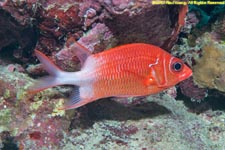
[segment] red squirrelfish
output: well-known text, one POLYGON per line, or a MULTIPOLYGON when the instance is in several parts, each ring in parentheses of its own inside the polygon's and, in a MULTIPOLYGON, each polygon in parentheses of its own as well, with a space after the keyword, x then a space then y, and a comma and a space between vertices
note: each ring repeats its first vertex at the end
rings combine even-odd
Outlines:
POLYGON ((98 99, 108 97, 124 97, 143 96, 158 93, 188 78, 192 75, 192 70, 182 62, 183 61, 171 55, 159 47, 153 45, 140 43, 129 44, 113 48, 96 54, 92 54, 84 47, 77 43, 74 43, 72 47, 75 51, 77 56, 83 64, 81 70, 77 72, 67 72, 63 71, 53 64, 49 58, 39 51, 35 49, 35 54, 42 64, 44 68, 50 75, 39 80, 29 89, 29 92, 36 92, 58 85, 75 85, 75 88, 72 94, 69 102, 65 105, 64 109, 68 109, 77 108, 98 99))

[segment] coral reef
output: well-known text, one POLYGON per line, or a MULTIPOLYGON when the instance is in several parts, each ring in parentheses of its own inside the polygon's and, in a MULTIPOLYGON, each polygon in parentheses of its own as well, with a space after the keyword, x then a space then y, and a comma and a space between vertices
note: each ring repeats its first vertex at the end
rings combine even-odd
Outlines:
POLYGON ((179 86, 180 88, 182 93, 186 96, 190 97, 192 101, 200 101, 207 97, 208 93, 206 88, 201 88, 197 85, 194 83, 193 78, 190 78, 186 80, 180 83, 179 82, 179 86))
POLYGON ((22 59, 28 59, 28 54, 30 54, 26 51, 29 51, 34 48, 37 38, 37 34, 35 30, 31 27, 31 23, 30 25, 25 25, 21 24, 11 16, 11 14, 1 9, 0 10, 0 36, 0 51, 4 50, 8 53, 12 55, 16 58, 21 61, 25 61, 22 59))
MULTIPOLYGON (((78 1, 76 2, 63 0, 51 1, 52 0, 44 1, 28 1, 15 2, 7 0, 1 3, 2 12, 10 14, 13 19, 23 26, 31 25, 35 29, 40 29, 40 34, 36 48, 45 50, 46 51, 53 51, 62 47, 62 43, 71 36, 75 37, 77 39, 81 37, 83 33, 83 30, 87 31, 92 28, 95 24, 104 22, 110 29, 121 44, 132 42, 149 42, 153 44, 161 46, 165 41, 171 37, 175 29, 176 24, 178 24, 178 13, 180 8, 179 6, 171 8, 167 7, 161 7, 150 5, 151 4, 149 0, 143 1, 100 1, 93 1, 87 0, 83 2, 78 1), (153 24, 149 22, 155 22, 153 24), (163 28, 163 31, 159 30, 163 28), (173 12, 175 13, 168 13, 173 12)), ((184 19, 185 15, 182 15, 181 19, 184 19)))
POLYGON ((182 30, 179 40, 173 48, 172 53, 176 56, 181 57, 187 64, 193 68, 193 79, 189 79, 179 84, 182 93, 192 99, 197 101, 205 99, 208 95, 208 89, 216 89, 220 91, 224 92, 224 59, 223 61, 224 53, 224 6, 212 6, 214 7, 204 6, 190 5, 185 26, 182 30))
MULTIPOLYGON (((20 149, 36 149, 37 147, 43 149, 68 149, 72 148, 79 149, 85 149, 94 148, 98 149, 108 148, 110 149, 125 148, 123 149, 140 147, 144 149, 152 149, 165 148, 169 146, 172 148, 178 147, 181 149, 187 147, 191 149, 208 149, 213 148, 213 142, 219 147, 224 146, 220 135, 224 132, 218 132, 224 128, 220 119, 215 116, 206 116, 200 117, 188 112, 182 102, 175 101, 173 98, 165 94, 162 94, 141 99, 146 103, 138 101, 131 102, 126 105, 122 105, 114 102, 106 100, 89 104, 86 116, 80 124, 70 124, 69 114, 63 114, 59 116, 53 111, 52 107, 56 106, 55 102, 60 105, 61 100, 58 98, 56 91, 52 89, 41 93, 36 96, 34 101, 24 99, 26 86, 19 90, 14 88, 20 88, 22 84, 28 85, 32 80, 20 73, 16 72, 11 72, 7 70, 1 70, 1 76, 5 81, 0 84, 4 87, 13 81, 17 81, 14 86, 6 88, 1 97, 1 122, 1 130, 5 131, 9 131, 11 136, 15 137, 14 142, 18 142, 17 144, 20 149), (209 120, 216 120, 215 124, 207 125, 209 120), (16 94, 18 98, 17 103, 10 97, 15 97, 16 94), (76 127, 83 123, 82 129, 76 127), (209 141, 210 137, 214 142, 209 141), (71 132, 67 132, 70 127, 71 132), (215 130, 219 134, 214 134, 215 130), (178 143, 175 145, 171 143, 178 143)), ((79 112, 85 112, 82 107, 75 115, 76 119, 82 120, 85 115, 84 113, 79 114, 79 112)), ((5 148, 13 143, 3 142, 1 146, 5 148)), ((224 117, 224 113, 220 113, 219 118, 224 117)), ((2 134, 2 141, 7 140, 2 134)), ((210 115, 216 112, 211 112, 206 115, 210 115)))
POLYGON ((219 7, 215 6, 209 9, 208 5, 204 7, 193 5, 189 5, 190 8, 187 17, 186 24, 182 30, 181 35, 177 44, 173 47, 172 52, 175 56, 181 57, 187 64, 193 68, 193 80, 190 79, 181 83, 180 84, 181 92, 185 95, 189 97, 193 100, 201 100, 208 96, 206 87, 212 89, 217 89, 223 91, 221 86, 223 86, 223 67, 219 65, 223 63, 223 39, 223 30, 224 10, 219 7), (211 25, 212 27, 211 29, 205 25, 211 25), (207 15, 206 10, 210 9, 207 15), (204 33, 208 31, 210 33, 204 33), (215 22, 215 17, 217 19, 215 22))
MULTIPOLYGON (((193 112, 192 108, 184 105, 184 101, 181 93, 193 99, 204 99, 208 94, 206 88, 212 88, 225 92, 224 43, 224 6, 211 6, 209 13, 205 9, 209 7, 189 6, 190 11, 185 22, 187 6, 171 6, 151 5, 151 0, 139 0, 135 1, 127 0, 78 0, 74 1, 70 0, 22 1, 2 0, 0 4, 0 105, 0 149, 25 150, 30 149, 34 150, 38 149, 82 149, 169 149, 224 149, 225 128, 224 123, 225 115, 223 106, 217 107, 210 106, 201 113, 197 115, 193 112), (93 54, 115 46, 127 43, 140 42, 150 43, 161 47, 184 60, 194 71, 194 77, 180 84, 181 94, 175 86, 160 94, 147 97, 123 98, 106 98, 77 109, 68 111, 58 110, 63 104, 71 91, 70 87, 64 86, 52 88, 41 92, 35 95, 30 95, 26 91, 36 78, 40 77, 46 73, 33 54, 33 50, 37 49, 45 53, 55 63, 64 70, 75 71, 80 69, 79 62, 73 51, 73 41, 77 41, 89 49, 93 54), (208 24, 212 24, 212 32, 205 34, 208 24), (179 40, 174 47, 179 35, 179 40), (179 99, 175 100, 178 94, 179 99)), ((218 98, 212 97, 213 101, 225 98, 221 94, 218 98)))
MULTIPOLYGON (((89 105, 85 108, 78 109, 74 115, 74 111, 65 113, 58 112, 54 111, 54 107, 60 106, 63 101, 60 97, 58 90, 63 91, 62 89, 51 89, 42 92, 34 97, 27 98, 25 89, 33 80, 23 74, 16 71, 12 72, 6 68, 1 68, 1 85, 6 88, 2 90, 0 108, 1 128, 2 146, 4 148, 14 145, 21 149, 68 149, 72 148, 77 149, 87 149, 91 148, 102 149, 106 148, 111 149, 117 149, 119 148, 130 149, 139 147, 145 149, 154 149, 170 147, 173 148, 178 147, 181 149, 187 147, 191 149, 208 149, 213 148, 213 142, 217 144, 217 147, 223 147, 222 141, 218 135, 213 133, 214 130, 223 130, 224 126, 220 126, 223 123, 212 115, 211 118, 197 116, 187 111, 184 105, 170 96, 164 93, 146 98, 139 98, 138 103, 136 99, 131 100, 126 105, 107 100, 96 102, 89 105), (205 124, 210 120, 217 120, 220 124, 219 127, 216 123, 209 126, 205 124), (10 138, 16 143, 10 143, 6 140, 10 138), (7 130, 11 134, 6 137, 4 135, 7 130), (71 123, 72 117, 76 123, 71 123), (6 87, 10 83, 12 87, 6 87), (209 141, 211 137, 214 141, 209 141), (17 100, 13 99, 17 96, 17 100), (219 138, 221 141, 215 140, 219 138), (178 143, 175 145, 170 143, 178 143), (212 129, 218 126, 217 129, 212 129), (80 120, 78 125, 78 120, 80 120)), ((223 113, 218 116, 223 118, 223 113)), ((224 134, 222 132, 217 134, 224 134)))
MULTIPOLYGON (((109 48, 114 46, 116 42, 116 40, 113 36, 108 27, 107 28, 104 24, 98 23, 86 34, 80 38, 77 42, 78 42, 82 45, 85 45, 91 53, 96 53, 105 49, 105 48, 109 48)), ((67 68, 67 70, 73 70, 75 69, 77 70, 81 67, 76 65, 79 64, 79 60, 77 59, 75 51, 73 47, 74 40, 71 36, 71 38, 67 40, 68 45, 65 45, 63 49, 62 49, 56 54, 57 64, 58 64, 63 68, 67 68)))
MULTIPOLYGON (((166 95, 158 95, 153 97, 149 97, 145 100, 149 103, 142 105, 137 105, 128 109, 122 108, 118 112, 118 105, 116 110, 112 110, 114 109, 112 104, 103 110, 101 110, 102 116, 103 118, 93 124, 91 128, 81 131, 77 129, 72 130, 71 135, 66 136, 63 142, 65 145, 64 149, 68 149, 71 147, 78 149, 88 149, 92 148, 99 149, 136 149, 137 147, 141 149, 169 149, 192 149, 221 149, 224 147, 224 143, 220 141, 224 132, 218 132, 224 129, 222 122, 217 116, 224 118, 224 112, 218 114, 210 111, 203 115, 197 116, 187 111, 186 107, 184 106, 182 102, 176 101, 172 98, 166 95), (209 124, 210 121, 215 119, 219 122, 217 123, 209 124), (217 130, 218 135, 213 132, 217 130), (219 141, 215 139, 219 137, 219 141)), ((101 117, 99 114, 98 117, 101 117)))
MULTIPOLYGON (((1 121, 0 126, 0 131, 2 135, 6 131, 10 133, 10 136, 15 137, 15 141, 21 141, 18 143, 19 147, 25 147, 25 149, 29 149, 27 142, 31 142, 37 147, 42 146, 40 147, 53 148, 60 140, 62 135, 62 131, 66 131, 68 129, 70 122, 64 117, 64 119, 60 116, 65 116, 64 112, 55 112, 53 108, 62 106, 63 100, 58 98, 59 96, 55 90, 41 93, 34 97, 27 95, 26 88, 34 81, 26 75, 18 72, 13 70, 13 72, 6 67, 1 66, 0 69, 1 70, 0 77, 1 88, 0 99, 0 117, 1 121), (53 98, 50 103, 49 98, 53 98), (56 100, 53 100, 54 96, 56 100)), ((30 149, 34 149, 33 145, 30 149)))
POLYGON ((213 25, 212 28, 213 32, 214 32, 219 36, 217 37, 216 38, 217 41, 222 40, 224 41, 225 39, 225 15, 221 15, 219 19, 217 20, 216 21, 213 25))
POLYGON ((212 35, 208 33, 205 33, 202 38, 202 42, 201 42, 203 45, 202 50, 202 54, 203 56, 199 59, 198 59, 196 64, 193 69, 194 69, 194 75, 193 73, 194 80, 199 86, 206 87, 219 90, 225 92, 225 80, 224 76, 225 72, 224 64, 225 66, 224 59, 225 53, 224 48, 225 50, 225 46, 222 42, 221 44, 216 41, 214 41, 212 35))

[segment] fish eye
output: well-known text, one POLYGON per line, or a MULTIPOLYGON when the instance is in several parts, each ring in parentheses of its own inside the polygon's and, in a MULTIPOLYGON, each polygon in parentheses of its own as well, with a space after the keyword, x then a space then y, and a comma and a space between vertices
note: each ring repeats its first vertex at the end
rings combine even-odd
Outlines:
POLYGON ((177 72, 181 71, 183 67, 183 63, 179 62, 175 62, 174 64, 173 62, 172 69, 176 72, 177 72))

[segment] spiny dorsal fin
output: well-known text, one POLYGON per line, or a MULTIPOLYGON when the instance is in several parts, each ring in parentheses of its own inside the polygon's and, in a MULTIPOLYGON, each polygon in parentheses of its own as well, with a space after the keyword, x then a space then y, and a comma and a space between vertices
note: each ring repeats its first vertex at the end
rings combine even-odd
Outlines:
POLYGON ((76 39, 71 38, 67 40, 66 44, 68 48, 69 49, 70 49, 74 52, 75 52, 76 55, 80 61, 82 66, 83 66, 83 65, 86 60, 91 54, 91 52, 85 47, 76 41, 74 40, 76 39))

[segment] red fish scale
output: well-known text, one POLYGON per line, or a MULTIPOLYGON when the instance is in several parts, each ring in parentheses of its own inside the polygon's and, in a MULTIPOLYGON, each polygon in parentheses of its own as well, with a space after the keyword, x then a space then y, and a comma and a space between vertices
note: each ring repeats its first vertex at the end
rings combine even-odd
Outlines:
POLYGON ((185 65, 184 66, 181 60, 172 56, 160 48, 152 45, 136 43, 134 44, 130 44, 114 48, 88 57, 81 71, 73 73, 64 72, 59 69, 42 53, 36 50, 35 53, 40 61, 43 63, 44 67, 49 73, 51 75, 55 75, 49 79, 56 77, 56 79, 61 78, 63 80, 54 80, 54 82, 45 80, 40 80, 29 92, 36 92, 52 86, 64 84, 72 84, 80 86, 79 91, 79 95, 73 95, 75 99, 71 104, 64 107, 64 109, 68 109, 77 108, 100 98, 115 96, 119 97, 138 96, 142 96, 157 93, 186 79, 192 75, 192 70, 185 65), (178 64, 182 66, 177 68, 173 67, 178 64), (76 80, 72 80, 75 76, 76 80))
POLYGON ((151 93, 150 92, 148 86, 144 85, 144 81, 148 76, 152 72, 148 64, 154 64, 156 61, 158 56, 160 55, 161 51, 157 51, 159 50, 154 47, 144 46, 140 47, 137 43, 136 46, 133 45, 129 47, 122 47, 124 46, 119 47, 115 50, 106 51, 104 56, 103 54, 99 55, 97 54, 94 56, 97 60, 97 67, 95 73, 94 73, 97 77, 94 84, 94 92, 97 97, 120 96, 130 96, 145 95, 158 92, 159 88, 151 88, 151 93), (154 48, 154 50, 149 50, 149 48, 154 48))

